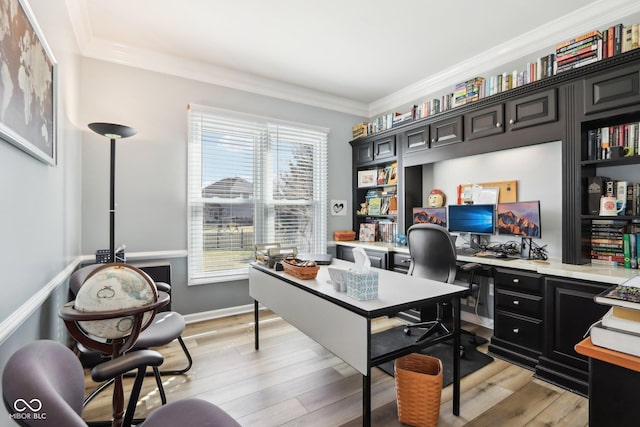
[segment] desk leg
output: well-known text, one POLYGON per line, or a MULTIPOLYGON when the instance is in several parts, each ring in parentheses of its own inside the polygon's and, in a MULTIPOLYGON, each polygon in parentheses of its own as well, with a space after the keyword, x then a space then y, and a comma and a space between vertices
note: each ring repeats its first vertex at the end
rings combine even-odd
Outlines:
POLYGON ((460 327, 461 329, 460 320, 461 316, 460 309, 460 298, 454 298, 453 305, 454 331, 454 342, 453 346, 454 348, 453 355, 454 359, 453 372, 453 414, 457 416, 460 414, 460 350, 459 352, 460 344, 460 327))
POLYGON ((363 411, 362 415, 363 419, 363 426, 367 427, 371 426, 371 371, 372 370, 368 369, 367 375, 363 375, 363 411))
POLYGON ((254 300, 254 344, 255 350, 259 350, 259 305, 258 301, 254 300))

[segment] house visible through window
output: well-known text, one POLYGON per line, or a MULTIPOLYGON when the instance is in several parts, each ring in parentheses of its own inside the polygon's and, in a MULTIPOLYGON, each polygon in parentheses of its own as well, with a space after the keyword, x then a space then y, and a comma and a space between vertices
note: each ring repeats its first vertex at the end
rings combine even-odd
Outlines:
POLYGON ((200 106, 191 105, 189 109, 189 176, 188 180, 189 234, 188 252, 189 284, 196 284, 245 278, 248 274, 248 263, 252 260, 256 243, 279 243, 283 246, 296 246, 299 252, 324 252, 326 248, 327 178, 327 130, 301 124, 291 123, 200 106))

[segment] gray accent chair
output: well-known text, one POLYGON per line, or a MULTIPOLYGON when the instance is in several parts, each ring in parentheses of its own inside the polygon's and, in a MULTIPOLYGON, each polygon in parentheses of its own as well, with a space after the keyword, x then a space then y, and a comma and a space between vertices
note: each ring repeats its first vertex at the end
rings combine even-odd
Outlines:
MULTIPOLYGON (((76 355, 71 350, 60 343, 50 340, 38 340, 25 345, 12 355, 5 366, 2 376, 3 399, 6 407, 14 421, 23 426, 66 427, 86 427, 87 423, 82 418, 85 383, 83 367, 76 355)), ((199 399, 190 399, 176 401, 155 409, 138 427, 174 427, 179 425, 206 427, 237 427, 241 425, 227 413, 212 403, 199 399)), ((158 366, 164 361, 161 354, 152 350, 139 350, 95 366, 91 372, 94 381, 103 381, 132 370, 138 370, 124 417, 123 427, 132 427, 133 418, 143 379, 147 366, 158 366)))

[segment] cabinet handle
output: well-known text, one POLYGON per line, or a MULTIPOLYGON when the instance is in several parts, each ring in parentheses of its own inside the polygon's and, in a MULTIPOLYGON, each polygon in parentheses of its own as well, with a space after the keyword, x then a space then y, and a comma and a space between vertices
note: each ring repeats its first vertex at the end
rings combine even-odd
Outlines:
POLYGON ((496 123, 496 128, 501 128, 502 126, 503 125, 499 122, 496 123))
POLYGON ((518 278, 514 278, 513 281, 514 284, 518 284, 519 283, 519 279, 518 278))
POLYGON ((515 125, 515 120, 514 119, 510 119, 509 123, 513 125, 514 123, 515 125))
POLYGON ((519 305, 519 301, 517 300, 513 300, 513 304, 515 305, 519 305))
POLYGON ((519 329, 518 328, 514 328, 513 331, 513 333, 517 334, 519 333, 519 329))
POLYGON ((409 258, 405 258, 407 259, 403 259, 402 258, 401 263, 410 263, 411 261, 411 259, 409 258))
POLYGON ((432 138, 431 142, 434 143, 436 142, 436 139, 434 138, 432 138))

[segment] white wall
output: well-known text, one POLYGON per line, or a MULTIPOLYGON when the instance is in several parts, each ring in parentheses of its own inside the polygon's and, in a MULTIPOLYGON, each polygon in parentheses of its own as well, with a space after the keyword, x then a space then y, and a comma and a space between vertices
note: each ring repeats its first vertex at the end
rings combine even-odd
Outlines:
MULTIPOLYGON (((330 128, 328 198, 349 200, 348 212, 351 208, 351 127, 363 118, 212 85, 186 79, 91 59, 82 58, 79 83, 80 103, 78 118, 83 140, 82 161, 82 253, 93 254, 97 248, 108 248, 109 166, 109 141, 86 128, 86 124, 97 121, 120 123, 137 128, 137 135, 117 142, 116 180, 116 245, 125 243, 128 252, 187 250, 187 104, 194 103, 330 128)), ((186 265, 183 259, 172 262, 173 272, 173 308, 185 314, 206 311, 250 303, 246 281, 186 287, 186 265)), ((328 236, 336 229, 351 229, 351 216, 328 216, 328 236)))
MULTIPOLYGON (((541 208, 542 239, 535 242, 541 245, 546 245, 550 256, 560 258, 562 254, 562 167, 561 141, 547 143, 439 162, 423 167, 423 181, 424 201, 426 207, 426 198, 432 189, 437 188, 443 191, 447 197, 447 204, 456 204, 457 186, 462 184, 517 180, 517 197, 519 201, 540 200, 541 208)), ((503 242, 514 238, 494 235, 491 239, 492 242, 503 242)))

